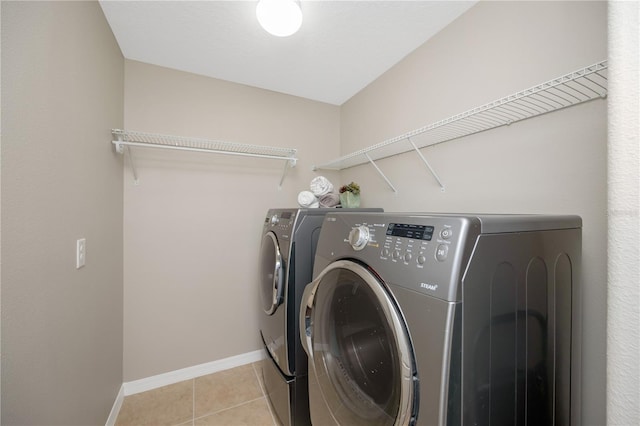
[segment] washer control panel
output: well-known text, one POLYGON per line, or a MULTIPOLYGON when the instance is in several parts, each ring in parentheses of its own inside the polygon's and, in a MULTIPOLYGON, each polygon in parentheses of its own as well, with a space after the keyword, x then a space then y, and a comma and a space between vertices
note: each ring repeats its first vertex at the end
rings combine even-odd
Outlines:
POLYGON ((479 229, 479 222, 475 218, 458 216, 380 213, 372 214, 327 215, 324 223, 318 248, 320 255, 326 259, 355 258, 370 266, 384 280, 422 293, 448 300, 456 300, 458 283, 462 276, 465 251, 475 239, 479 229))
POLYGON ((400 262, 406 265, 414 265, 419 268, 423 268, 430 261, 444 262, 448 259, 454 237, 454 224, 445 224, 423 225, 408 223, 389 223, 387 229, 380 255, 381 260, 390 260, 394 262, 400 262))

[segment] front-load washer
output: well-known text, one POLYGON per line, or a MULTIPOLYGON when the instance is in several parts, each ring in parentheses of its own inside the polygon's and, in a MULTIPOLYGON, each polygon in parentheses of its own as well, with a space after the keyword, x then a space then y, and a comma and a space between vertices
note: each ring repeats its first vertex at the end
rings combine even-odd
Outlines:
MULTIPOLYGON (((269 210, 264 218, 260 256, 260 292, 263 313, 260 320, 260 332, 266 353, 262 368, 263 380, 268 398, 275 414, 283 425, 310 425, 308 402, 307 367, 307 358, 300 344, 298 322, 300 301, 305 285, 311 281, 314 255, 324 217, 327 213, 339 210, 334 208, 281 208, 269 210)), ((380 208, 360 209, 348 209, 349 212, 382 212, 380 208)))
POLYGON ((580 365, 579 276, 581 257, 581 220, 578 216, 409 214, 382 213, 349 215, 329 214, 325 217, 315 257, 313 282, 305 288, 300 315, 300 328, 303 347, 309 357, 309 403, 313 425, 576 425, 580 424, 580 365))

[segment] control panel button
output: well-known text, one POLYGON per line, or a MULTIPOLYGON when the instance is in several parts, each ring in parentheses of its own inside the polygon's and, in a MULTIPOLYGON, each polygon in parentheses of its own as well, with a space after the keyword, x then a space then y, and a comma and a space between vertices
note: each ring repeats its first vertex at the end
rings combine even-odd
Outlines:
POLYGON ((445 260, 447 258, 448 252, 448 246, 445 244, 441 244, 437 246, 435 255, 436 259, 437 260, 441 262, 445 260))
POLYGON ((395 261, 396 260, 400 257, 400 251, 396 249, 392 253, 392 257, 395 261))
POLYGON ((421 253, 420 253, 417 258, 417 261, 418 265, 423 265, 426 261, 426 257, 421 253))
POLYGON ((357 251, 364 249, 370 239, 369 227, 365 226, 360 226, 356 227, 353 227, 349 233, 348 240, 353 249, 357 251))
POLYGON ((404 257, 404 261, 407 262, 411 261, 412 257, 412 254, 410 253, 405 253, 404 257))
POLYGON ((381 256, 386 258, 387 257, 388 257, 390 253, 389 250, 390 249, 384 248, 381 252, 381 256))
POLYGON ((443 239, 447 240, 451 238, 452 234, 452 229, 450 228, 445 228, 440 231, 440 237, 443 239))

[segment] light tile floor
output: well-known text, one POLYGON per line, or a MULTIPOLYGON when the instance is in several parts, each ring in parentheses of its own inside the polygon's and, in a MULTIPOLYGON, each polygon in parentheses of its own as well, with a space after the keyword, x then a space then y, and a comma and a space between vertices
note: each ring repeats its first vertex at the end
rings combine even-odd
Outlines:
POLYGON ((272 415, 263 387, 260 362, 242 366, 125 397, 116 422, 116 426, 158 426, 162 425, 223 426, 274 426, 278 424, 272 415))

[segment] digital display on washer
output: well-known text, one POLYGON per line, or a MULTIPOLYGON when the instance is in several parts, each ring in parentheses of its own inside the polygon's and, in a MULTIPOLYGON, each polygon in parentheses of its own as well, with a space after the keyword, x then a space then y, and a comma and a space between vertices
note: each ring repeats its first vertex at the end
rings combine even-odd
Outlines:
POLYGON ((425 240, 429 241, 433 238, 434 227, 432 226, 405 224, 390 223, 386 232, 386 235, 391 236, 403 237, 421 240, 425 240))
POLYGON ((282 212, 280 216, 283 219, 290 219, 292 215, 292 213, 290 212, 282 212))

